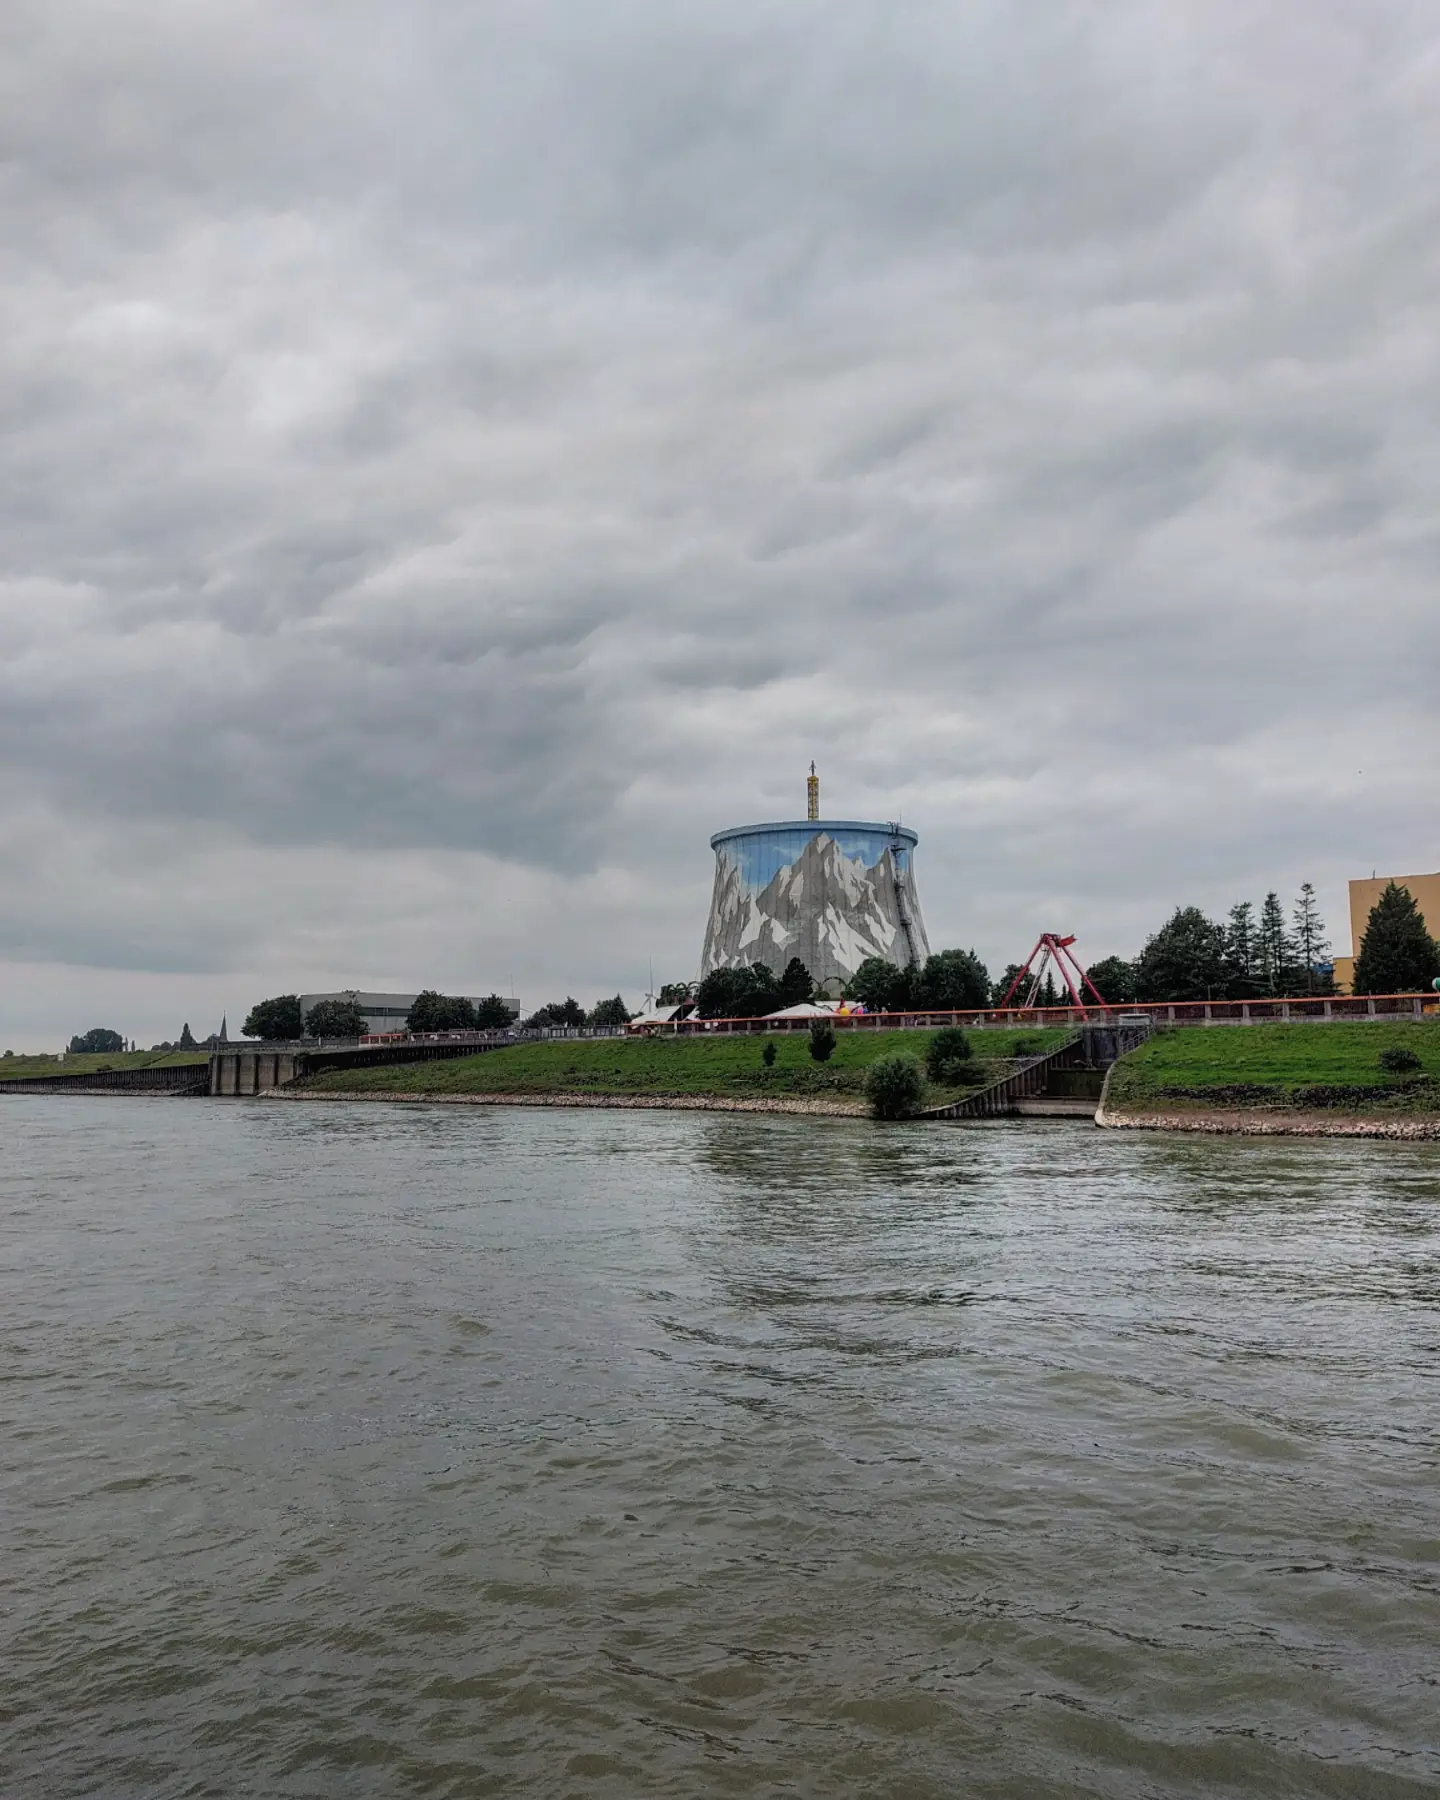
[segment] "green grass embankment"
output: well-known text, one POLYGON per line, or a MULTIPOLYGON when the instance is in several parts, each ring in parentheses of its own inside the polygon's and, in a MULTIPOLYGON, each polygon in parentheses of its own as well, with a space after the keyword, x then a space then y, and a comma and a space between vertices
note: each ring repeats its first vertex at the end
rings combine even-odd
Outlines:
MULTIPOLYGON (((831 1061, 821 1065, 810 1059, 807 1033, 558 1040, 522 1045, 469 1058, 323 1072, 302 1085, 312 1092, 382 1096, 400 1094, 441 1098, 474 1095, 689 1098, 802 1101, 861 1106, 865 1071, 875 1059, 896 1052, 922 1058, 931 1032, 840 1031, 831 1061), (777 1048, 775 1065, 766 1070, 761 1055, 767 1041, 777 1048)), ((1006 1074, 1016 1053, 1032 1054, 1057 1047, 1069 1035, 1065 1030, 981 1031, 971 1035, 974 1062, 988 1079, 1006 1074)), ((931 1087, 926 1104, 942 1104, 971 1088, 931 1087)))
POLYGON ((0 1081, 39 1078, 56 1078, 123 1070, 203 1064, 208 1060, 208 1052, 131 1052, 70 1055, 63 1058, 25 1055, 0 1056, 0 1081))
POLYGON ((1107 1098, 1107 1111, 1139 1114, 1214 1111, 1294 1112, 1383 1117, 1440 1115, 1440 1022, 1384 1022, 1369 1023, 1263 1024, 1246 1027, 1185 1028, 1161 1032, 1115 1066, 1107 1098), (1406 1074, 1387 1073, 1378 1059, 1386 1048, 1410 1050, 1420 1059, 1421 1068, 1406 1074))

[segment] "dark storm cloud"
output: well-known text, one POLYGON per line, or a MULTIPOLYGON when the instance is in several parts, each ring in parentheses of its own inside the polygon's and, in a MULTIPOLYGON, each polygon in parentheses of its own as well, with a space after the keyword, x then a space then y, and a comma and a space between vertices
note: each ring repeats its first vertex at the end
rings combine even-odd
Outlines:
POLYGON ((1431 307, 1440 44, 1429 7, 1287 0, 1001 6, 546 4, 18 4, 0 26, 0 409, 0 826, 16 878, 0 923, 0 957, 130 967, 398 970, 452 938, 457 964, 535 954, 534 978, 614 988, 655 952, 683 970, 698 950, 710 829, 793 811, 812 754, 836 809, 919 824, 931 934, 1005 960, 1032 923, 1075 923, 1095 949, 1129 948, 1168 906, 1316 878, 1335 918, 1344 875, 1429 861, 1436 373, 1431 307), (259 919, 238 884, 287 863, 334 937, 259 919), (208 894, 178 933, 154 928, 161 895, 208 894))

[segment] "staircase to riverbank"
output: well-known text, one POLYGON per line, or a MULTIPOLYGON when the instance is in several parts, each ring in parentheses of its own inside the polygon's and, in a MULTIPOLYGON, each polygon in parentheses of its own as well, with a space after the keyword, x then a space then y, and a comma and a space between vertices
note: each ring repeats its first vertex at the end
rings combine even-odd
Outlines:
POLYGON ((1002 1079, 944 1106, 925 1110, 916 1116, 921 1120, 954 1121, 1006 1117, 1095 1118, 1106 1072, 1119 1057, 1144 1042, 1149 1032, 1149 1023, 1132 1025, 1102 1024, 1085 1026, 1055 1050, 1030 1059, 1002 1079))

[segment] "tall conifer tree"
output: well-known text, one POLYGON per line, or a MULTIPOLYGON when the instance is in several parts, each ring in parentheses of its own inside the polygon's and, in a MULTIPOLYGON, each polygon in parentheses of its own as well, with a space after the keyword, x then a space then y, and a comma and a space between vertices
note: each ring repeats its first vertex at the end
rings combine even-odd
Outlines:
POLYGON ((1257 976, 1258 949, 1253 902, 1246 901, 1235 904, 1230 910, 1225 935, 1225 955, 1228 997, 1243 1000, 1251 998, 1259 991, 1257 976))
MULTIPOLYGON (((1308 881, 1303 883, 1292 913, 1293 937, 1299 959, 1306 993, 1314 993, 1321 979, 1316 973, 1316 965, 1322 961, 1330 948, 1323 921, 1318 912, 1313 885, 1308 881)), ((1326 982, 1327 989, 1333 990, 1333 977, 1326 982)))
POLYGON ((1431 936, 1410 890, 1390 881, 1368 917, 1366 930, 1355 963, 1353 989, 1358 994, 1414 993, 1429 988, 1440 969, 1440 947, 1431 936))

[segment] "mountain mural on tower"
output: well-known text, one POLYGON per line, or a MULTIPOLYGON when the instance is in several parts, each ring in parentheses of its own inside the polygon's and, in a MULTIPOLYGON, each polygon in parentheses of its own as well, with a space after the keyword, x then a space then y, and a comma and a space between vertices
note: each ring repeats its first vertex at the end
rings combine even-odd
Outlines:
MULTIPOLYGON (((811 829, 798 853, 761 885, 746 878, 747 839, 725 839, 716 844, 717 868, 701 973, 763 961, 779 974, 791 957, 799 956, 817 983, 848 980, 868 956, 880 957, 902 967, 928 956, 928 944, 911 877, 909 847, 877 826, 873 843, 859 843, 861 854, 851 855, 827 831, 811 829)), ((855 842, 854 827, 844 834, 855 842)))

